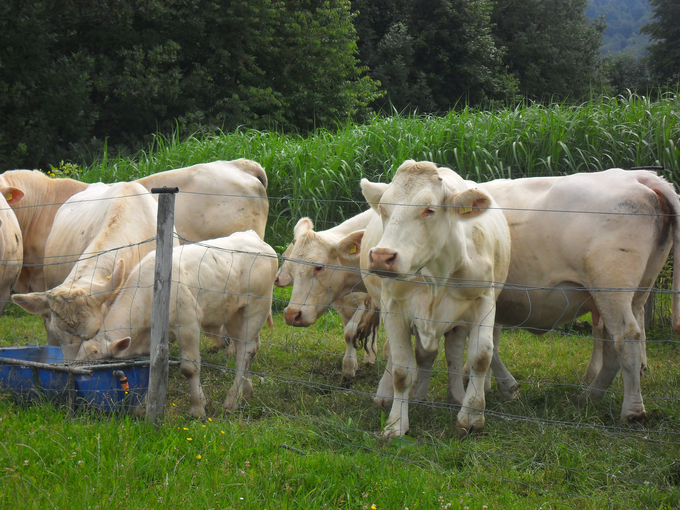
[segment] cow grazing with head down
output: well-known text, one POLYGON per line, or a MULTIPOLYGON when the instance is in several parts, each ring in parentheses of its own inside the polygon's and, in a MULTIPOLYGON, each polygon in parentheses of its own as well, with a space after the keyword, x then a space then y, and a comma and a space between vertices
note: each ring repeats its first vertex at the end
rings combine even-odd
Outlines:
MULTIPOLYGON (((306 327, 312 325, 332 306, 341 316, 345 330, 346 351, 343 361, 343 377, 354 378, 358 365, 354 337, 363 312, 363 306, 366 296, 359 265, 363 230, 374 213, 370 209, 328 230, 318 232, 314 231, 312 222, 308 217, 299 220, 294 230, 294 239, 283 254, 283 262, 274 284, 280 287, 293 286, 289 305, 283 310, 286 324, 297 327, 306 327)), ((374 362, 376 355, 376 339, 373 335, 366 345, 366 362, 374 362)))
POLYGON ((362 244, 362 268, 382 278, 381 303, 391 359, 386 371, 392 377, 394 400, 384 433, 388 436, 404 435, 409 430, 408 411, 409 393, 416 379, 416 362, 411 344, 411 331, 415 330, 424 349, 436 354, 441 336, 468 339, 468 360, 472 368, 470 380, 458 416, 457 427, 462 432, 481 429, 484 424, 484 383, 493 353, 493 329, 496 299, 506 278, 510 257, 510 236, 506 220, 490 195, 476 188, 449 169, 437 168, 434 163, 408 160, 400 166, 390 184, 372 183, 365 179, 361 181, 362 193, 381 219, 368 224, 362 244))
MULTIPOLYGON (((179 236, 188 241, 196 241, 225 236, 237 231, 253 229, 263 238, 268 214, 267 179, 265 171, 257 162, 246 159, 239 159, 231 161, 219 161, 153 174, 137 181, 148 190, 154 187, 180 187, 180 192, 176 199, 176 229, 179 236)), ((15 198, 7 199, 17 216, 23 239, 23 269, 14 289, 23 293, 49 290, 43 274, 46 241, 58 210, 69 198, 87 188, 89 184, 66 178, 51 179, 38 170, 16 170, 4 172, 0 177, 0 190, 15 198), (24 199, 17 205, 19 192, 24 199)))
MULTIPOLYGON (((259 333, 266 320, 271 327, 271 308, 273 285, 277 267, 276 252, 252 231, 235 233, 227 237, 179 247, 174 249, 170 305, 170 340, 178 342, 181 352, 180 370, 190 383, 190 415, 205 418, 204 399, 200 384, 200 330, 217 336, 226 331, 236 348, 236 377, 223 405, 229 411, 236 407, 240 396, 249 399, 253 394, 251 375, 252 363, 260 345, 259 333)), ((77 359, 114 358, 149 354, 155 261, 155 252, 151 252, 133 269, 105 317, 103 326, 94 338, 81 344, 77 359)))
POLYGON ((65 202, 56 215, 46 243, 44 278, 49 291, 13 295, 12 300, 28 311, 44 318, 50 345, 60 345, 66 359, 74 358, 83 340, 92 338, 100 328, 106 311, 125 279, 125 272, 135 266, 155 245, 157 204, 146 189, 137 183, 120 183, 110 186, 99 183, 91 185, 65 202))

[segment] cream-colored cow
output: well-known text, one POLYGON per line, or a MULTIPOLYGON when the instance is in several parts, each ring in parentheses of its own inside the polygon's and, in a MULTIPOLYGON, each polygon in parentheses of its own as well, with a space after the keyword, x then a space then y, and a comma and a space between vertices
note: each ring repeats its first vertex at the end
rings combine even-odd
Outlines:
POLYGON ((16 216, 7 202, 15 204, 23 198, 23 193, 14 187, 0 188, 0 313, 2 313, 10 300, 10 293, 21 272, 23 256, 23 245, 21 231, 16 216))
MULTIPOLYGON (((205 417, 204 399, 200 384, 200 330, 218 336, 224 328, 236 347, 236 377, 223 405, 228 411, 236 407, 240 396, 249 399, 253 394, 251 371, 253 360, 259 348, 259 333, 266 320, 271 328, 271 308, 273 285, 277 267, 276 252, 252 231, 235 233, 231 236, 179 247, 174 249, 170 306, 170 340, 178 342, 181 352, 180 370, 190 383, 190 415, 205 417)), ((155 252, 151 252, 130 274, 122 289, 109 309, 101 329, 93 339, 83 343, 76 359, 93 359, 142 355, 149 355, 155 260, 155 252)))
POLYGON ((370 222, 362 242, 362 251, 366 269, 382 278, 380 299, 384 317, 383 321, 390 349, 390 361, 386 370, 393 382, 393 402, 384 433, 388 436, 404 435, 409 429, 408 406, 409 394, 418 373, 411 343, 411 332, 415 329, 423 349, 431 353, 437 353, 441 336, 465 340, 468 336, 468 360, 472 369, 470 379, 457 420, 457 427, 462 432, 481 429, 484 424, 485 395, 484 384, 493 355, 493 329, 495 314, 495 302, 507 275, 510 258, 510 235, 505 217, 486 192, 473 188, 452 170, 436 167, 433 163, 408 160, 400 166, 390 184, 372 183, 365 179, 361 181, 363 195, 380 217, 380 221, 370 222))
MULTIPOLYGON (((361 318, 366 295, 359 267, 359 258, 364 228, 374 213, 370 209, 328 230, 315 233, 312 222, 308 217, 299 220, 294 230, 294 240, 284 253, 282 266, 274 283, 280 287, 293 286, 289 305, 283 310, 286 324, 297 327, 306 327, 312 325, 332 306, 341 317, 345 331, 346 351, 343 361, 343 377, 354 378, 358 366, 355 344, 356 328, 361 318)), ((376 355, 375 334, 366 344, 366 362, 374 362, 376 355)))
MULTIPOLYGON (((478 185, 493 196, 507 218, 512 240, 511 261, 506 284, 497 301, 496 325, 527 329, 536 334, 542 334, 591 311, 595 324, 593 354, 584 378, 590 385, 584 394, 596 398, 603 396, 620 367, 623 371, 625 392, 621 419, 633 420, 645 417, 640 388, 640 374, 646 367, 643 305, 673 245, 675 259, 680 258, 679 221, 680 203, 672 186, 653 172, 611 169, 606 171, 560 177, 544 177, 493 181, 478 185)), ((446 353, 449 370, 449 401, 459 403, 463 389, 462 352, 455 347, 456 342, 446 342, 446 353)), ((501 327, 494 330, 494 355, 491 365, 501 393, 506 399, 516 396, 517 383, 498 355, 501 327)), ((420 347, 417 398, 425 398, 433 359, 420 347)), ((680 334, 678 292, 680 286, 679 273, 674 269, 673 324, 676 334, 680 334)), ((377 392, 376 402, 384 405, 391 400, 391 380, 386 373, 377 392)), ((364 278, 368 291, 379 301, 379 291, 364 278)))
POLYGON ((146 254, 155 249, 157 204, 148 191, 138 183, 119 183, 110 186, 98 183, 73 196, 65 202, 56 215, 45 248, 44 280, 48 291, 13 295, 12 300, 31 313, 42 316, 45 320, 49 345, 60 345, 66 360, 74 358, 83 340, 92 338, 101 327, 104 314, 124 281, 126 272, 136 265, 146 254))
POLYGON ((231 161, 217 161, 154 174, 137 180, 141 184, 148 189, 165 186, 180 188, 180 193, 176 196, 175 211, 175 227, 178 234, 185 242, 193 242, 226 236, 234 232, 252 229, 263 239, 268 215, 267 178, 265 171, 259 163, 245 158, 231 161))
MULTIPOLYGON (((236 231, 254 229, 260 236, 264 236, 268 212, 268 202, 266 194, 267 178, 265 170, 256 162, 244 158, 231 161, 217 161, 150 175, 137 181, 149 190, 153 187, 180 187, 180 192, 176 198, 175 220, 177 233, 181 238, 192 241, 209 239, 228 235, 236 231)), ((0 189, 17 189, 24 195, 21 203, 16 205, 17 200, 9 200, 20 226, 23 239, 23 269, 14 289, 22 293, 48 290, 43 273, 46 240, 51 230, 55 215, 63 203, 77 193, 86 189, 88 184, 67 178, 51 179, 38 170, 13 170, 0 174, 0 189)))

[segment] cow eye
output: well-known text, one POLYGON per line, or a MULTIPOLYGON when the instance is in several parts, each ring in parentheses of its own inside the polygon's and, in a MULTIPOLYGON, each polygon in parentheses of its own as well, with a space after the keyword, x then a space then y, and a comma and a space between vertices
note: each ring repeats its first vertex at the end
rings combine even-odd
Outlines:
POLYGON ((315 275, 323 271, 324 270, 324 266, 322 265, 318 265, 314 267, 313 272, 315 275))
POLYGON ((425 209, 422 214, 423 217, 434 215, 436 212, 436 208, 430 206, 425 209))

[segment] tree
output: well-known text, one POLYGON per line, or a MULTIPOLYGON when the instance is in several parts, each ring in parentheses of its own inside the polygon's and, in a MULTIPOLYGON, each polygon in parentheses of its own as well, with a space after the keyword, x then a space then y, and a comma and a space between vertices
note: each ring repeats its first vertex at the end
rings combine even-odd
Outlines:
POLYGON ((591 83, 596 76, 601 42, 604 25, 598 21, 591 22, 585 14, 589 0, 497 0, 492 19, 495 26, 493 31, 497 46, 506 48, 504 63, 512 74, 518 78, 521 94, 535 100, 549 99, 580 98, 589 92, 591 83))
POLYGON ((0 5, 0 168, 47 165, 60 159, 74 159, 76 150, 85 151, 88 145, 98 149, 106 138, 110 147, 137 149, 147 144, 149 136, 157 132, 169 133, 179 125, 181 132, 219 129, 231 130, 239 126, 304 131, 367 115, 367 105, 380 95, 377 83, 364 75, 356 57, 356 36, 348 0, 97 0, 7 0, 0 5))
POLYGON ((641 32, 648 34, 653 42, 649 47, 649 58, 653 72, 658 79, 665 82, 677 82, 680 78, 680 0, 649 0, 653 8, 652 20, 641 28, 641 32))
MULTIPOLYGON (((412 109, 428 112, 445 111, 459 104, 478 104, 488 99, 502 98, 515 92, 514 83, 502 68, 502 51, 495 46, 491 33, 490 17, 492 4, 485 0, 384 0, 378 1, 360 0, 352 3, 357 15, 355 23, 359 37, 359 54, 362 62, 368 66, 370 76, 383 84, 390 104, 399 110, 412 109)), ((386 107, 385 103, 379 103, 379 107, 386 107)))

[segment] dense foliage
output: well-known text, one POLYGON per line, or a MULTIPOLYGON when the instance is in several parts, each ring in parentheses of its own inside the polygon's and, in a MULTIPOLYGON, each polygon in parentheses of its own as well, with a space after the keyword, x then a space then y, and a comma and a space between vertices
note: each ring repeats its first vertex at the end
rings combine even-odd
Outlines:
POLYGON ((642 28, 642 32, 648 34, 654 43, 649 46, 649 56, 652 68, 658 79, 664 82, 678 83, 680 79, 680 3, 676 0, 650 0, 653 10, 652 20, 642 28))
POLYGON ((492 19, 495 25, 494 34, 498 47, 506 48, 504 63, 518 81, 522 95, 535 100, 574 98, 582 98, 589 92, 597 73, 599 51, 604 27, 599 21, 591 22, 584 13, 589 0, 497 0, 492 19))
POLYGON ((585 14, 592 19, 602 16, 607 26, 604 32, 601 53, 607 55, 621 52, 638 59, 643 56, 649 43, 649 38, 645 35, 640 33, 640 27, 650 20, 651 9, 648 0, 590 0, 585 14))
POLYGON ((41 165, 91 149, 99 152, 103 140, 137 149, 144 137, 156 132, 220 128, 228 131, 238 126, 308 130, 347 118, 360 119, 366 114, 366 105, 377 96, 377 83, 362 75, 355 56, 356 38, 347 0, 232 0, 228 1, 206 0, 104 0, 100 2, 60 0, 11 0, 0 5, 0 165, 4 168, 41 165))

